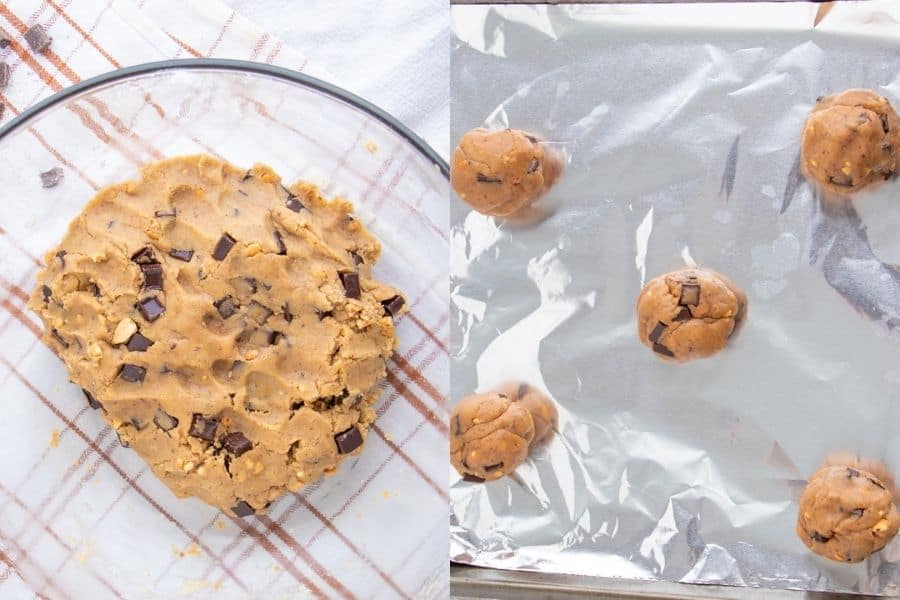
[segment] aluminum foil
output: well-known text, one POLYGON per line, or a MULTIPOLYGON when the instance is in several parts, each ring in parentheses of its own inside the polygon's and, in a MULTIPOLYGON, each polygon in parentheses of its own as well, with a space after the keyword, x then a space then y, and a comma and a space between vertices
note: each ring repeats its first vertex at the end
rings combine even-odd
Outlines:
POLYGON ((454 143, 468 129, 481 125, 531 130, 565 149, 570 160, 564 177, 543 202, 556 211, 538 224, 514 224, 476 214, 455 197, 452 206, 452 398, 522 379, 547 391, 561 408, 558 435, 509 477, 487 484, 470 484, 451 473, 451 559, 496 568, 642 579, 885 594, 900 594, 900 540, 858 566, 832 562, 810 553, 794 533, 798 497, 807 477, 833 452, 848 452, 883 462, 896 478, 900 462, 900 332, 900 235, 900 181, 889 182, 844 204, 825 202, 796 172, 801 127, 817 96, 855 87, 872 87, 900 108, 900 8, 893 1, 820 5, 804 3, 658 6, 456 6, 453 10, 451 130, 454 143), (749 321, 730 347, 715 357, 686 364, 665 364, 637 341, 634 301, 647 279, 687 264, 708 266, 729 276, 749 294, 749 321))

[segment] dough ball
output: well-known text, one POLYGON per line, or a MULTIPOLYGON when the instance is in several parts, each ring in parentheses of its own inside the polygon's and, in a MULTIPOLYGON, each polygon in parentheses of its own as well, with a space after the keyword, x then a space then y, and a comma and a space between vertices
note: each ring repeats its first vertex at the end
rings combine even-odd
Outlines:
POLYGON ((452 411, 450 445, 451 463, 461 475, 484 480, 495 480, 514 471, 526 458, 535 433, 534 421, 528 409, 520 403, 513 402, 508 396, 494 392, 480 394, 473 394, 462 399, 452 411))
POLYGON ((836 561, 847 562, 860 562, 871 554, 880 550, 894 537, 900 527, 900 517, 893 501, 893 491, 879 479, 869 472, 851 467, 831 466, 822 468, 812 476, 801 497, 796 531, 801 540, 815 553, 836 561))
POLYGON ((476 211, 491 216, 508 216, 528 206, 547 191, 558 178, 562 171, 563 161, 559 152, 553 150, 536 137, 523 131, 509 129, 497 131, 478 128, 465 133, 453 153, 451 164, 451 182, 458 195, 476 211))
POLYGON ((842 195, 848 195, 874 183, 890 178, 896 169, 895 151, 900 125, 897 114, 887 100, 870 90, 852 89, 842 93, 820 98, 807 119, 802 135, 801 154, 801 167, 806 177, 829 191, 842 195))
POLYGON ((537 388, 525 383, 511 382, 505 384, 498 389, 498 393, 505 395, 513 401, 528 409, 533 419, 535 432, 532 446, 537 445, 551 437, 557 427, 558 421, 558 412, 553 400, 537 388))
POLYGON ((645 285, 637 300, 637 312, 638 334, 642 342, 654 351, 659 358, 681 362, 710 356, 723 349, 745 319, 747 310, 747 298, 734 284, 718 273, 700 268, 687 268, 656 277, 645 285))

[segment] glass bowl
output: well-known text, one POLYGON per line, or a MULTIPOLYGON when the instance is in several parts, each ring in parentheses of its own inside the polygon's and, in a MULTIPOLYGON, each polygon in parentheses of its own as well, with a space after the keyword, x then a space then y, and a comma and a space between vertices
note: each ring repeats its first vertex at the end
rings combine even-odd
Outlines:
POLYGON ((448 311, 448 165, 420 138, 377 107, 329 84, 280 67, 230 60, 175 60, 129 67, 77 84, 35 105, 0 129, 0 190, 0 370, 5 410, 0 426, 5 456, 0 465, 0 590, 59 597, 171 597, 178 594, 224 597, 295 595, 304 588, 315 597, 369 595, 381 588, 387 596, 427 597, 441 593, 446 580, 447 528, 445 396, 449 385, 446 334, 448 311), (397 325, 400 339, 365 451, 342 465, 337 474, 272 503, 266 516, 235 520, 195 499, 177 500, 135 453, 120 446, 114 433, 68 380, 61 362, 38 341, 40 323, 24 306, 45 252, 59 241, 69 222, 100 187, 135 177, 140 165, 162 157, 208 152, 245 168, 258 161, 272 166, 287 183, 302 179, 319 184, 326 196, 341 196, 355 203, 357 216, 382 240, 383 254, 375 269, 379 279, 405 290, 412 309, 397 325), (56 187, 43 188, 40 174, 59 166, 64 176, 56 187))

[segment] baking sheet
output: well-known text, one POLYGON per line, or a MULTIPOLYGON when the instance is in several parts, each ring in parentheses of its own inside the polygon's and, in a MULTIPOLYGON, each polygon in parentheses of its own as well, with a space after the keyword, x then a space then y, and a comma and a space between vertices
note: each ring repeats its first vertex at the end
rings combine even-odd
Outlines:
POLYGON ((454 198, 451 209, 452 399, 492 387, 509 378, 523 379, 548 391, 561 407, 559 433, 550 445, 533 453, 512 477, 478 486, 451 475, 451 557, 453 561, 497 568, 616 577, 896 595, 900 592, 900 541, 859 565, 836 564, 811 554, 794 534, 797 500, 806 478, 831 453, 843 451, 883 461, 895 478, 900 454, 895 434, 900 376, 900 276, 891 263, 900 261, 898 183, 891 182, 844 205, 827 205, 795 174, 800 130, 817 96, 854 87, 872 87, 900 107, 900 8, 889 2, 839 3, 814 27, 817 4, 753 4, 670 6, 455 6, 452 13, 451 82, 451 141, 477 125, 533 130, 565 148, 570 157, 567 173, 544 202, 560 207, 539 225, 515 225, 479 215, 454 198), (636 338, 633 304, 644 281, 693 261, 733 278, 749 295, 749 320, 731 348, 711 359, 680 365, 660 362, 636 338))

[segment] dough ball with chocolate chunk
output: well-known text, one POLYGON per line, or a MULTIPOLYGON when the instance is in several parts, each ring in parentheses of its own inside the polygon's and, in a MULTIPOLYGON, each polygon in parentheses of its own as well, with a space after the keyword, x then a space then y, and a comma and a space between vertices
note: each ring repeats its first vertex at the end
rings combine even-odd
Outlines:
POLYGON ((503 385, 496 391, 529 410, 533 419, 535 432, 531 445, 535 446, 549 438, 557 428, 558 420, 558 412, 554 401, 548 396, 535 387, 526 383, 511 382, 503 385))
POLYGON ((819 99, 806 121, 802 136, 801 153, 801 167, 806 177, 829 191, 842 195, 848 195, 874 183, 890 178, 896 169, 895 150, 900 132, 900 119, 888 100, 870 90, 854 89, 819 99))
POLYGON ((195 496, 238 517, 260 512, 283 492, 294 491, 336 470, 343 461, 363 448, 388 360, 398 342, 393 319, 406 311, 404 295, 374 278, 372 270, 380 254, 380 244, 353 214, 347 201, 325 199, 311 183, 285 187, 276 173, 262 164, 245 171, 206 154, 171 158, 144 166, 138 179, 102 188, 73 221, 58 246, 49 252, 28 305, 45 323, 44 341, 67 366, 69 378, 83 388, 90 406, 100 411, 123 443, 144 458, 157 476, 179 497, 195 496))
POLYGON ((708 357, 723 349, 742 324, 747 312, 747 299, 744 293, 725 277, 713 271, 699 268, 686 268, 656 277, 646 284, 639 295, 636 308, 639 338, 660 358, 682 362, 693 359, 708 357))
POLYGON ((450 456, 452 464, 462 476, 483 480, 495 480, 514 471, 526 458, 535 433, 534 419, 528 409, 520 403, 514 402, 506 395, 495 392, 471 395, 462 399, 452 411, 451 418, 450 456))
POLYGON ((884 482, 871 473, 854 467, 831 466, 822 468, 813 475, 801 496, 796 531, 801 540, 815 553, 833 560, 843 562, 859 562, 883 548, 896 534, 900 526, 900 516, 894 503, 893 492, 884 482))
POLYGON ((509 129, 493 131, 478 127, 466 133, 461 139, 453 154, 451 162, 451 182, 458 195, 475 210, 483 214, 494 216, 508 216, 529 205, 546 192, 561 174, 563 161, 559 152, 553 150, 536 137, 523 131, 509 129))

